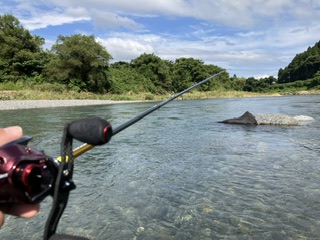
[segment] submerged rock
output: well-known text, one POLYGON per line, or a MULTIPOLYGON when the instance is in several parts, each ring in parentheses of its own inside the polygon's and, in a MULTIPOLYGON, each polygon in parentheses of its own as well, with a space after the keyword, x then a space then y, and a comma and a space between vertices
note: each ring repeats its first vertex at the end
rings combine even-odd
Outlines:
POLYGON ((307 122, 315 120, 312 117, 303 115, 295 116, 291 116, 283 114, 260 114, 254 115, 248 111, 242 115, 242 116, 231 119, 227 119, 223 121, 220 122, 222 123, 233 124, 254 125, 284 125, 293 126, 302 125, 306 123, 307 122))

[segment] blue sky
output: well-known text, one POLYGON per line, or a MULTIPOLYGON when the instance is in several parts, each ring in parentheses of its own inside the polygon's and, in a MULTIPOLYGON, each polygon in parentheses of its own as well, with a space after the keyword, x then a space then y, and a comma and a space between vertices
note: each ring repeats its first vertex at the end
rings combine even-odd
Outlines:
POLYGON ((278 70, 287 66, 295 55, 302 52, 320 40, 320 0, 167 0, 44 0, 6 0, 0 2, 0 14, 11 14, 18 18, 23 26, 34 34, 45 38, 45 47, 50 49, 59 35, 86 34, 95 36, 97 41, 103 45, 112 56, 114 61, 129 61, 144 53, 152 53, 164 59, 173 60, 182 57, 190 57, 203 60, 206 64, 214 64, 227 69, 231 76, 235 74, 239 77, 254 77, 277 76, 278 70))

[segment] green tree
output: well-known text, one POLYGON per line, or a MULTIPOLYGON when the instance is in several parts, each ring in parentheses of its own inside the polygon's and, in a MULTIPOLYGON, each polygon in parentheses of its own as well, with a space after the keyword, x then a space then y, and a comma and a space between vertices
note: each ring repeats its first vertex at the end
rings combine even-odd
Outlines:
POLYGON ((246 82, 246 78, 238 78, 235 73, 230 79, 230 84, 229 89, 232 90, 239 91, 243 91, 244 89, 245 84, 246 82))
POLYGON ((142 74, 145 78, 150 79, 157 88, 158 93, 163 93, 170 90, 172 81, 171 76, 171 67, 172 65, 170 61, 163 60, 159 57, 154 55, 155 54, 147 54, 145 53, 134 59, 131 62, 132 67, 142 74))
POLYGON ((256 79, 253 77, 251 77, 246 80, 244 85, 243 88, 244 91, 253 92, 265 92, 270 90, 272 85, 276 83, 277 81, 277 79, 275 77, 271 76, 263 78, 257 79, 256 79))
MULTIPOLYGON (((223 69, 211 64, 206 65, 202 60, 191 58, 177 58, 174 64, 174 70, 173 74, 174 76, 173 83, 173 87, 174 91, 179 92, 195 83, 199 82, 212 75, 221 71, 223 69)), ((218 89, 221 85, 221 79, 225 79, 226 75, 222 74, 224 76, 219 76, 211 81, 208 82, 199 88, 206 91, 209 90, 218 89)))
POLYGON ((278 72, 278 82, 281 83, 288 83, 300 80, 307 80, 313 78, 320 68, 320 41, 319 41, 312 47, 308 47, 308 49, 304 52, 296 55, 286 68, 283 69, 281 67, 278 72))
POLYGON ((186 62, 186 59, 184 58, 180 58, 175 60, 173 70, 173 78, 172 87, 174 92, 179 92, 184 89, 192 83, 192 77, 190 72, 188 68, 189 68, 189 66, 186 62))
POLYGON ((45 59, 41 47, 44 43, 44 39, 38 36, 33 35, 27 30, 22 27, 18 19, 11 15, 5 14, 7 15, 0 15, 0 80, 8 80, 17 81, 22 77, 35 75, 40 74, 45 64, 45 59))
MULTIPOLYGON (((226 72, 224 72, 210 81, 206 83, 201 86, 201 89, 206 91, 217 90, 221 90, 230 89, 232 84, 228 73, 226 72)), ((212 64, 205 64, 204 66, 204 70, 205 70, 202 76, 202 80, 206 78, 223 70, 225 69, 212 64)), ((197 81, 202 81, 200 80, 199 80, 197 81)))
POLYGON ((243 89, 245 91, 252 92, 256 90, 257 84, 257 80, 253 77, 249 77, 251 78, 248 78, 245 82, 243 89))
POLYGON ((78 34, 70 36, 65 36, 59 35, 55 45, 52 46, 52 52, 55 54, 48 65, 45 72, 46 76, 52 81, 58 81, 67 85, 72 88, 79 90, 86 90, 94 92, 105 92, 108 88, 110 84, 107 80, 107 76, 106 71, 109 65, 109 61, 112 57, 103 46, 95 41, 95 37, 93 35, 89 36, 78 34))
POLYGON ((151 80, 146 78, 145 76, 132 67, 130 63, 124 62, 117 62, 110 65, 107 73, 110 84, 109 92, 116 94, 124 94, 130 92, 136 93, 145 92, 149 92, 153 93, 157 92, 157 89, 151 80))

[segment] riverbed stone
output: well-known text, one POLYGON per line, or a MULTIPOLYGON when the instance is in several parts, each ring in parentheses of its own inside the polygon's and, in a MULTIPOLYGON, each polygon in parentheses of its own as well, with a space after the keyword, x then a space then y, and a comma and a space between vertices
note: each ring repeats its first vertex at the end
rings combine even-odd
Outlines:
POLYGON ((283 114, 258 114, 254 116, 256 120, 258 125, 299 125, 299 122, 291 116, 283 114))

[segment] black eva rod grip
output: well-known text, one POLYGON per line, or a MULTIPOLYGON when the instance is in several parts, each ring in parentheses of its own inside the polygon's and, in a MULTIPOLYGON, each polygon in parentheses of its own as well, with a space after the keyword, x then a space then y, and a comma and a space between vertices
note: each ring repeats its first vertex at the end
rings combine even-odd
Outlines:
POLYGON ((69 124, 68 127, 68 132, 73 138, 85 143, 96 146, 97 145, 102 145, 106 143, 111 139, 112 135, 112 128, 110 124, 105 120, 98 117, 92 117, 94 118, 89 118, 75 121, 69 124))

